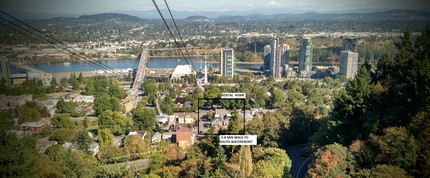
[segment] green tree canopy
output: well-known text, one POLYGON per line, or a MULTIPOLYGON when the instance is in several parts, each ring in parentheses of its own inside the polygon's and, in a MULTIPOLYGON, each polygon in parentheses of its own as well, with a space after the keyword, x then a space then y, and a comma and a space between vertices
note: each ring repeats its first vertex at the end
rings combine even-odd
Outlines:
POLYGON ((133 115, 133 120, 134 126, 135 126, 140 130, 144 130, 150 128, 151 128, 155 125, 155 121, 156 113, 154 109, 147 108, 143 107, 139 107, 137 108, 132 110, 131 112, 133 115))
POLYGON ((63 113, 65 114, 57 114, 52 117, 51 120, 52 125, 56 128, 63 128, 74 129, 76 127, 74 122, 70 119, 69 114, 63 113))
POLYGON ((132 120, 124 115, 116 111, 106 110, 101 113, 98 117, 98 124, 100 129, 108 128, 115 134, 125 134, 126 130, 131 126, 132 122, 132 120))

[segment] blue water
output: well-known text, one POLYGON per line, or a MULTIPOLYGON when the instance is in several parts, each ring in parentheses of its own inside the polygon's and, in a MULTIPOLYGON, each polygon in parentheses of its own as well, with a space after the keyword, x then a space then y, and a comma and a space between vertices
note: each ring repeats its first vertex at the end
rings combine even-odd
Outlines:
MULTIPOLYGON (((79 62, 77 63, 72 63, 68 65, 61 63, 51 63, 33 64, 38 69, 47 72, 70 72, 91 71, 98 70, 102 68, 83 62, 79 62)), ((183 59, 171 57, 164 57, 162 58, 159 57, 155 58, 148 58, 147 68, 174 68, 178 65, 186 65, 187 63, 183 59)), ((118 60, 106 60, 100 61, 101 65, 106 65, 113 69, 124 69, 129 68, 136 69, 140 61, 136 59, 120 59, 118 60)), ((191 58, 193 65, 194 63, 193 69, 198 70, 204 67, 204 63, 201 63, 201 58, 196 57, 191 58)), ((257 69, 261 67, 261 64, 236 64, 236 67, 242 69, 257 69)), ((208 63, 208 68, 219 68, 219 63, 213 64, 208 63)), ((11 71, 17 71, 16 70, 11 71)))

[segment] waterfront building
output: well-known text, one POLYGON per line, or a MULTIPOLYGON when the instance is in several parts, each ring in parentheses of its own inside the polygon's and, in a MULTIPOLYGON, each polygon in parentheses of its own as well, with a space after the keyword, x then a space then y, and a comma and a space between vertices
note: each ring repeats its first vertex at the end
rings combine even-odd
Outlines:
POLYGON ((306 75, 306 73, 310 73, 312 69, 312 59, 313 53, 312 42, 310 38, 303 37, 299 52, 299 72, 302 74, 306 75))
POLYGON ((358 52, 357 49, 357 45, 358 47, 357 43, 358 43, 356 38, 350 37, 343 39, 343 51, 347 51, 356 52, 356 53, 358 52))
POLYGON ((347 77, 348 78, 352 78, 357 74, 358 64, 358 53, 350 51, 342 51, 340 57, 340 69, 339 74, 347 77))
POLYGON ((269 45, 268 45, 264 46, 263 60, 264 58, 263 70, 267 70, 271 68, 268 67, 270 66, 271 52, 271 46, 269 45))
POLYGON ((221 49, 220 56, 221 56, 220 65, 220 70, 221 76, 223 76, 232 80, 235 74, 235 62, 234 64, 235 59, 234 54, 234 50, 232 49, 221 49))
POLYGON ((281 77, 281 73, 285 65, 288 64, 289 50, 289 46, 285 44, 280 45, 279 43, 279 39, 275 38, 274 38, 272 42, 270 57, 269 66, 270 76, 272 76, 276 78, 280 78, 281 77))

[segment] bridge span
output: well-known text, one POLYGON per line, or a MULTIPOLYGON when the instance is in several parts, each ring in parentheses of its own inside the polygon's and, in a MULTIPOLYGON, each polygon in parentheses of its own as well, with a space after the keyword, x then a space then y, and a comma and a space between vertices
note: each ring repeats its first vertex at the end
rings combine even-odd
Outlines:
POLYGON ((139 101, 140 101, 139 94, 143 93, 139 89, 145 77, 146 72, 147 56, 147 50, 144 49, 140 54, 138 58, 140 59, 135 75, 131 89, 127 92, 128 96, 124 99, 122 100, 122 104, 126 106, 126 110, 129 111, 134 108, 136 108, 139 101))

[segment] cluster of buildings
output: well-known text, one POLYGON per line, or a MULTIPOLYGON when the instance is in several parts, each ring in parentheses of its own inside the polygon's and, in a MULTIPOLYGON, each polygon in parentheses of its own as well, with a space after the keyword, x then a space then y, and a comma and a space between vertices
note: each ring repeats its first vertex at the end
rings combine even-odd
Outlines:
POLYGON ((279 78, 282 76, 282 71, 286 68, 288 68, 290 50, 290 46, 286 44, 280 44, 278 38, 274 38, 272 41, 272 45, 266 45, 264 48, 264 59, 263 70, 269 70, 269 75, 274 77, 279 78))
MULTIPOLYGON (((290 50, 290 46, 286 44, 280 44, 278 38, 274 38, 272 41, 272 45, 266 45, 264 48, 264 63, 261 69, 268 71, 268 75, 276 78, 287 77, 294 77, 298 75, 303 78, 309 78, 314 74, 312 60, 313 62, 313 49, 312 42, 311 38, 306 36, 302 36, 299 52, 298 59, 298 67, 294 69, 294 66, 289 63, 290 50)), ((356 75, 358 68, 358 56, 357 45, 358 41, 354 38, 345 38, 343 42, 343 48, 340 54, 339 68, 339 72, 336 76, 345 76, 348 78, 352 78, 356 75)))

